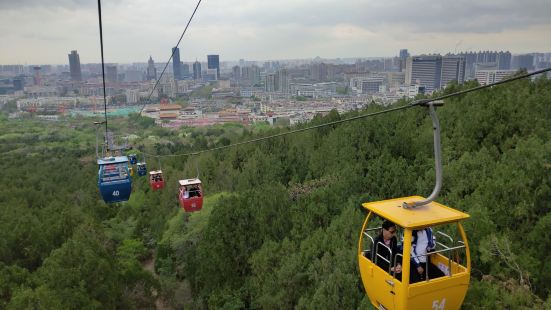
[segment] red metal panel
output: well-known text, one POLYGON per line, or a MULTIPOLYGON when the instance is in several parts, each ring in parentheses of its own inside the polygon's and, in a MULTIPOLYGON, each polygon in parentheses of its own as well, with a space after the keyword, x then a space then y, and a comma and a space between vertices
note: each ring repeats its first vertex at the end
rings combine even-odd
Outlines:
POLYGON ((198 196, 194 196, 192 193, 189 198, 184 198, 184 194, 185 190, 184 188, 180 188, 179 192, 178 197, 180 204, 181 207, 187 212, 191 212, 198 211, 202 209, 203 201, 203 193, 202 188, 199 184, 199 187, 198 196))

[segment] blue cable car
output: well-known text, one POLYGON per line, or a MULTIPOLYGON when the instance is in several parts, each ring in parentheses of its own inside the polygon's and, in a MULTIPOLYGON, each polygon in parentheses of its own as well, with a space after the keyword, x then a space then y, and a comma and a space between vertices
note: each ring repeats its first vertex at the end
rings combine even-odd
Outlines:
POLYGON ((147 170, 146 163, 144 162, 139 162, 141 163, 137 163, 137 171, 139 176, 145 176, 147 174, 147 170))
POLYGON ((98 186, 103 199, 107 203, 112 203, 126 201, 130 198, 132 181, 130 177, 129 168, 129 159, 125 156, 118 156, 114 157, 110 157, 97 160, 99 166, 98 179, 98 186))
POLYGON ((137 155, 135 154, 129 154, 128 159, 129 157, 130 164, 135 165, 137 162, 137 155))

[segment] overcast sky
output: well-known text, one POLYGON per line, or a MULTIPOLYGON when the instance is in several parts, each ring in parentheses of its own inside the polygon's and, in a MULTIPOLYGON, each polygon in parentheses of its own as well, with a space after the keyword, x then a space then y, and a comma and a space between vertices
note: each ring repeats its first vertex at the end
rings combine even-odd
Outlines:
MULTIPOLYGON (((412 54, 486 50, 508 50, 513 53, 540 52, 551 52, 551 0, 286 0, 203 0, 180 46, 181 61, 206 61, 206 54, 220 54, 220 61, 244 59, 253 60, 289 59, 321 57, 332 58, 393 56, 406 47, 412 54)), ((68 55, 71 50, 77 50, 82 63, 96 63, 101 62, 97 4, 97 0, 0 0, 0 64, 68 64, 68 55)), ((102 8, 105 62, 117 63, 146 62, 151 54, 157 63, 167 61, 198 0, 102 0, 102 8)))

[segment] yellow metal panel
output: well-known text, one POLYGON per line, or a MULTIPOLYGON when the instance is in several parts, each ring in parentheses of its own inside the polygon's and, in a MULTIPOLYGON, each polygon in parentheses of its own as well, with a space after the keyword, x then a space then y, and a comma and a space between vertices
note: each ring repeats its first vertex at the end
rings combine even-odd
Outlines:
POLYGON ((362 255, 358 255, 358 259, 360 267, 360 271, 363 284, 367 294, 373 306, 379 309, 381 304, 386 310, 397 309, 404 309, 403 298, 400 297, 406 295, 403 289, 403 285, 400 281, 393 277, 362 255))
POLYGON ((447 258, 444 256, 440 254, 434 254, 430 256, 431 262, 433 265, 437 266, 441 264, 450 271, 452 275, 458 274, 459 273, 463 273, 467 272, 467 268, 457 263, 452 259, 451 261, 447 258))
POLYGON ((461 223, 459 221, 458 223, 458 227, 462 237, 464 243, 466 247, 466 251, 467 267, 467 273, 471 274, 470 273, 471 271, 471 264, 470 251, 469 244, 468 242, 466 233, 461 223))
POLYGON ((447 276, 431 280, 428 282, 421 282, 410 285, 408 295, 409 295, 408 302, 406 309, 459 309, 464 299, 469 283, 469 273, 461 273, 452 276, 452 277, 447 276))
POLYGON ((373 212, 382 217, 392 221, 398 225, 405 228, 412 228, 412 229, 463 220, 469 218, 469 215, 460 211, 454 209, 433 201, 425 206, 418 207, 414 209, 404 209, 402 206, 403 202, 410 203, 426 199, 420 196, 412 196, 367 203, 363 203, 363 207, 373 212))

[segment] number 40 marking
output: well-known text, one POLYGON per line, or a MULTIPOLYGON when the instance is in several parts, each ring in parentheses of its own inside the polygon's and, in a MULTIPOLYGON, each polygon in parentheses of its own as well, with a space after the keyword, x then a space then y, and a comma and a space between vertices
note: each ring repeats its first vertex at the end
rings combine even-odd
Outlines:
POLYGON ((439 300, 434 300, 432 304, 432 309, 435 310, 444 310, 445 308, 445 304, 446 300, 444 297, 440 303, 439 300))
POLYGON ((119 196, 119 192, 120 191, 116 190, 114 191, 113 191, 112 195, 115 196, 119 196))

